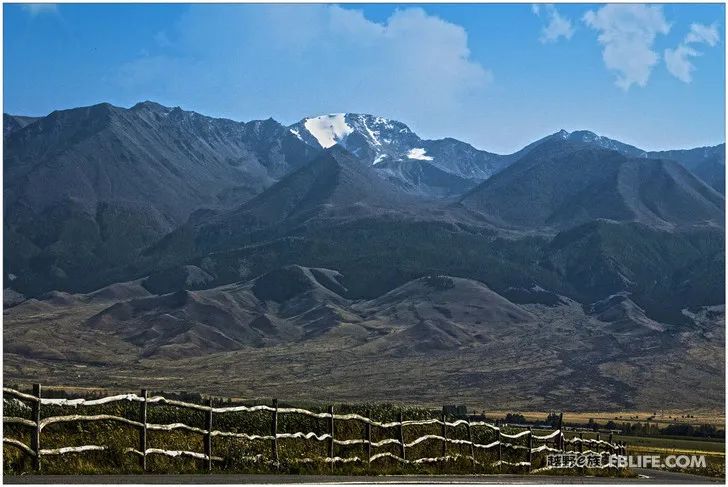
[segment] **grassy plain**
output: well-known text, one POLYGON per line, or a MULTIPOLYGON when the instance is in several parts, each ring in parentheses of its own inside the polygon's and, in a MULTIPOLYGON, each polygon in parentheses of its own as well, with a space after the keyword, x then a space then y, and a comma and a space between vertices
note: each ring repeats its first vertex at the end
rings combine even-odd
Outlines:
MULTIPOLYGON (((681 410, 646 411, 642 410, 604 411, 564 411, 564 424, 586 424, 591 419, 602 425, 610 421, 617 423, 656 423, 662 426, 675 423, 682 423, 696 426, 704 424, 719 426, 725 426, 725 412, 721 410, 692 410, 685 409, 681 410)), ((535 421, 544 420, 550 412, 546 411, 517 411, 529 421, 535 421)), ((489 416, 502 417, 515 411, 497 410, 485 412, 489 416)))

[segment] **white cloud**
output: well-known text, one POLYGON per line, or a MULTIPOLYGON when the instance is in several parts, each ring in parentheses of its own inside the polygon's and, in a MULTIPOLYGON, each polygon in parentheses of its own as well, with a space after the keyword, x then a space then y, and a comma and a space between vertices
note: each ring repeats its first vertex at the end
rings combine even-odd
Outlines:
POLYGON ((698 56, 701 54, 687 45, 682 44, 674 49, 665 49, 664 56, 667 69, 673 76, 686 83, 690 83, 692 79, 692 72, 695 68, 688 58, 698 56))
POLYGON ((398 9, 382 23, 367 20, 362 11, 331 5, 280 5, 191 5, 175 29, 165 31, 172 51, 162 51, 153 47, 149 56, 128 61, 115 75, 114 81, 122 93, 171 101, 189 108, 201 107, 213 114, 239 119, 266 118, 272 114, 284 121, 295 121, 304 116, 324 113, 364 111, 394 118, 400 117, 411 122, 414 128, 446 132, 472 104, 472 97, 482 92, 492 79, 492 73, 471 58, 466 29, 416 8, 398 9))
POLYGON ((22 8, 33 17, 44 14, 58 14, 58 5, 50 3, 43 3, 41 4, 22 4, 22 8))
MULTIPOLYGON (((555 42, 561 37, 569 40, 572 36, 574 31, 571 20, 561 15, 555 7, 550 4, 543 5, 543 7, 549 22, 541 30, 540 42, 544 43, 555 42)), ((532 12, 536 15, 540 15, 541 11, 539 4, 532 4, 532 12)))
POLYGON ((685 39, 685 43, 705 43, 712 47, 716 45, 719 39, 719 36, 717 28, 715 24, 708 26, 701 24, 693 23, 690 30, 685 39))
POLYGON ((609 4, 595 11, 588 11, 583 18, 584 22, 593 29, 599 32, 598 41, 603 47, 603 59, 607 68, 617 73, 616 85, 626 91, 633 84, 645 86, 655 65, 659 62, 659 55, 652 49, 656 35, 669 33, 670 26, 665 19, 661 7, 635 4, 609 4))
POLYGON ((694 65, 690 60, 691 57, 696 57, 703 54, 692 47, 691 44, 706 44, 712 47, 718 43, 719 37, 717 28, 714 24, 710 26, 694 23, 690 26, 690 30, 682 42, 674 49, 665 49, 664 54, 667 70, 678 79, 689 84, 692 80, 692 73, 695 69, 694 65))

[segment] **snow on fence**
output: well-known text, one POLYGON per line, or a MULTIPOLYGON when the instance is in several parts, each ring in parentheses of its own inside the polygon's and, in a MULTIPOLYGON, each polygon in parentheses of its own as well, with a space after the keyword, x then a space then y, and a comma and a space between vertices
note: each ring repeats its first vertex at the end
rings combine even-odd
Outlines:
MULTIPOLYGON (((269 464, 279 465, 278 439, 298 439, 328 442, 328 457, 298 458, 289 461, 304 463, 322 462, 331 464, 332 469, 336 463, 371 463, 388 457, 404 464, 417 464, 443 462, 465 458, 474 465, 485 465, 476 459, 475 450, 496 450, 498 459, 491 466, 527 467, 530 472, 535 454, 542 452, 579 454, 625 454, 625 443, 613 443, 611 433, 608 441, 600 440, 598 433, 596 439, 584 439, 582 434, 571 439, 565 439, 560 420, 557 430, 545 435, 536 435, 530 428, 514 434, 504 433, 499 425, 462 418, 448 422, 444 413, 439 419, 405 420, 401 412, 398 421, 382 422, 357 414, 335 414, 333 406, 329 406, 327 413, 317 413, 305 409, 279 406, 275 399, 272 405, 214 407, 211 398, 206 405, 190 403, 158 396, 149 397, 145 389, 139 394, 123 394, 90 400, 86 399, 42 398, 41 384, 35 384, 31 395, 9 388, 3 388, 4 394, 29 403, 32 411, 32 420, 18 417, 3 417, 3 423, 21 425, 32 429, 31 444, 27 445, 16 439, 3 437, 3 444, 17 448, 33 458, 34 468, 40 472, 42 456, 110 450, 107 445, 88 445, 50 449, 41 448, 41 431, 50 424, 86 421, 113 421, 139 428, 139 448, 126 448, 123 452, 138 455, 141 468, 147 470, 147 456, 156 454, 171 457, 187 457, 203 460, 208 471, 212 469, 213 462, 223 462, 224 458, 213 455, 213 437, 231 437, 249 440, 267 440, 271 442, 269 464), (259 435, 213 429, 213 414, 266 411, 271 412, 271 435, 259 435), (41 418, 41 405, 75 408, 102 405, 120 401, 137 402, 140 406, 138 420, 107 414, 86 415, 74 414, 41 418), (159 449, 147 447, 147 431, 171 431, 180 429, 204 435, 204 452, 159 449), (157 424, 147 422, 148 405, 162 404, 206 412, 206 428, 195 427, 183 423, 157 424), (297 414, 319 419, 328 419, 328 430, 324 433, 306 432, 282 433, 277 430, 278 416, 282 414, 297 414), (365 425, 364 439, 339 439, 334 436, 334 421, 359 421, 365 425), (426 441, 441 441, 441 456, 411 459, 407 455, 407 449, 426 441), (427 434, 408 442, 404 442, 404 427, 425 425, 440 425, 440 434, 427 434), (366 445, 366 455, 343 458, 335 455, 335 445, 366 445), (496 440, 485 445, 472 441, 472 427, 488 428, 495 432, 496 440), (372 426, 396 431, 396 436, 372 442, 371 431, 372 426), (503 460, 502 448, 526 452, 523 461, 511 462, 503 460), (466 426, 468 440, 447 437, 447 428, 466 426), (448 454, 447 444, 470 446, 470 455, 448 454), (390 444, 399 445, 399 456, 390 452, 372 453, 372 449, 390 444), (515 440, 525 437, 529 446, 518 445, 505 440, 515 440), (572 445, 572 450, 566 450, 566 444, 572 445), (584 445, 595 449, 585 450, 584 445)), ((259 462, 265 457, 262 453, 249 458, 259 462)), ((537 470, 553 468, 548 466, 537 470)))

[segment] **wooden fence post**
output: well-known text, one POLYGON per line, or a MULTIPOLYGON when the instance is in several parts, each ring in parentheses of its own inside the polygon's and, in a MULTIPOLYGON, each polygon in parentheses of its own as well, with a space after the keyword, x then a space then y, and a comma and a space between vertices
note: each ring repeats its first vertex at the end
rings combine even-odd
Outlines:
POLYGON ((371 428, 371 423, 372 417, 370 409, 367 413, 369 420, 365 422, 365 433, 367 445, 367 463, 370 464, 371 462, 372 443, 371 428))
POLYGON ((579 452, 582 453, 583 453, 584 448, 583 447, 583 432, 580 432, 579 435, 579 440, 580 438, 579 445, 579 452))
POLYGON ((36 454, 33 464, 36 471, 41 471, 41 443, 40 441, 41 427, 40 423, 41 419, 41 405, 42 389, 41 384, 37 383, 33 385, 33 395, 37 397, 37 401, 33 401, 32 408, 32 418, 35 423, 35 427, 31 441, 31 448, 36 454))
POLYGON ((560 432, 558 436, 557 435, 558 440, 558 444, 557 449, 561 450, 563 453, 564 449, 564 444, 563 423, 563 412, 561 412, 559 416, 558 429, 560 432))
POLYGON ((502 468, 502 444, 500 426, 499 428, 496 432, 496 439, 498 442, 497 458, 499 471, 500 472, 502 468))
POLYGON ((441 429, 442 442, 441 449, 441 457, 442 459, 439 463, 441 473, 446 470, 447 466, 447 459, 446 461, 448 445, 447 438, 447 431, 446 416, 444 406, 441 412, 441 422, 442 420, 441 429))
POLYGON ((208 400, 208 406, 206 422, 205 447, 206 462, 208 471, 212 471, 212 439, 213 417, 213 413, 212 409, 213 405, 213 401, 211 397, 208 400))
POLYGON ((468 419, 466 425, 467 423, 467 429, 468 439, 470 443, 471 463, 473 470, 475 470, 476 465, 475 454, 475 450, 473 442, 471 427, 470 420, 468 419))
POLYGON ((272 416, 271 433, 272 439, 271 444, 271 448, 272 456, 274 464, 278 467, 279 462, 278 449, 277 435, 278 421, 278 400, 274 398, 272 402, 273 406, 272 416))
POLYGON ((333 472, 334 466, 334 460, 333 462, 334 456, 334 409, 333 405, 328 407, 329 421, 329 436, 330 434, 329 443, 329 456, 331 464, 331 469, 333 472))
POLYGON ((528 464, 529 462, 528 468, 529 472, 532 468, 532 463, 533 457, 532 453, 533 447, 533 434, 532 429, 529 425, 528 430, 529 434, 528 435, 528 464))
POLYGON ((598 453, 600 452, 600 447, 599 443, 600 439, 600 435, 598 432, 596 435, 595 452, 598 453))
POLYGON ((441 414, 441 419, 442 423, 441 428, 441 436, 443 437, 442 444, 442 456, 443 458, 447 456, 447 431, 446 416, 444 410, 441 414))
POLYGON ((142 399, 140 403, 140 413, 139 422, 143 424, 140 429, 139 444, 139 449, 141 453, 140 464, 143 471, 147 470, 146 456, 147 444, 147 405, 148 393, 147 389, 142 389, 140 394, 142 399))
POLYGON ((610 453, 614 453, 613 438, 613 432, 610 432, 609 435, 608 441, 609 445, 609 449, 610 453))
POLYGON ((406 458, 405 445, 404 439, 403 424, 403 414, 401 411, 399 414, 399 429, 400 451, 400 455, 403 460, 407 459, 406 458))

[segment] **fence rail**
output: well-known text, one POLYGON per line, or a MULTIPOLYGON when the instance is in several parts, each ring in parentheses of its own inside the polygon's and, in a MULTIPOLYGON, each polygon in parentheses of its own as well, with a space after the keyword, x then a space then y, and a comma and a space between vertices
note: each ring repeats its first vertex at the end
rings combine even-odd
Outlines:
MULTIPOLYGON (((328 453, 327 457, 285 459, 293 463, 311 463, 320 462, 332 464, 369 463, 389 458, 404 464, 423 464, 465 459, 475 465, 526 467, 533 472, 534 455, 542 452, 555 453, 568 453, 581 455, 613 453, 624 454, 626 444, 613 442, 611 434, 609 440, 578 438, 565 439, 560 420, 557 430, 544 435, 536 435, 530 428, 517 433, 505 433, 499 425, 486 422, 463 419, 448 421, 444 414, 438 419, 421 419, 405 420, 401 412, 398 421, 383 422, 358 414, 336 414, 332 405, 326 413, 291 407, 279 407, 276 399, 272 405, 214 407, 211 399, 206 405, 147 395, 146 389, 139 394, 121 394, 95 399, 43 398, 41 384, 34 384, 32 395, 10 388, 3 388, 3 394, 30 403, 33 420, 17 417, 3 417, 3 423, 20 425, 32 429, 31 444, 27 445, 16 439, 3 437, 3 444, 17 448, 32 458, 36 470, 40 471, 42 456, 110 450, 108 445, 86 445, 47 449, 41 448, 41 433, 46 426, 59 423, 111 421, 135 427, 139 430, 139 448, 126 448, 123 452, 139 456, 142 469, 147 470, 147 455, 163 455, 169 457, 186 457, 203 460, 207 469, 211 471, 213 463, 225 461, 223 457, 213 455, 213 437, 229 437, 250 440, 266 440, 271 442, 270 453, 267 461, 264 454, 253 455, 250 460, 278 465, 280 461, 278 447, 278 439, 298 439, 328 442, 328 453), (261 412, 271 412, 271 434, 263 435, 213 429, 213 416, 234 412, 261 412), (183 430, 204 436, 204 452, 151 448, 147 446, 147 432, 183 430), (109 414, 71 414, 41 418, 41 407, 45 405, 75 409, 123 401, 140 404, 139 418, 135 419, 109 414), (149 423, 147 419, 148 405, 161 404, 204 412, 206 416, 206 428, 201 428, 179 422, 166 424, 149 423), (328 429, 325 433, 305 432, 278 433, 278 417, 284 414, 296 414, 318 419, 328 419, 328 429), (357 421, 365 425, 364 438, 345 439, 335 438, 334 427, 335 421, 357 421), (407 450, 425 441, 439 441, 442 445, 441 456, 408 459, 407 450), (440 434, 425 434, 407 443, 404 439, 404 427, 440 425, 440 434), (357 456, 343 458, 335 455, 335 445, 344 446, 361 445, 366 447, 364 458, 357 456), (472 428, 487 428, 495 433, 497 439, 489 443, 473 442, 472 428), (496 450, 497 461, 485 464, 476 459, 475 450, 496 450), (395 427, 394 437, 373 441, 371 435, 372 426, 389 430, 395 427), (503 449, 526 452, 524 460, 512 462, 503 460, 503 449), (468 440, 448 437, 448 428, 466 426, 468 440), (372 448, 396 444, 399 448, 399 455, 389 452, 372 453, 372 448), (447 444, 469 447, 469 455, 447 452, 447 444), (503 440, 517 440, 521 438, 528 440, 528 447, 503 440), (595 448, 585 450, 584 445, 595 448), (567 444, 572 446, 571 450, 566 449, 567 444), (543 443, 535 447, 534 442, 543 443)), ((546 470, 553 467, 546 466, 537 470, 546 470)))

